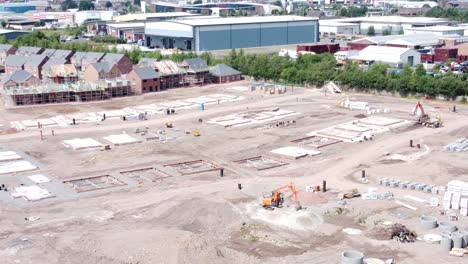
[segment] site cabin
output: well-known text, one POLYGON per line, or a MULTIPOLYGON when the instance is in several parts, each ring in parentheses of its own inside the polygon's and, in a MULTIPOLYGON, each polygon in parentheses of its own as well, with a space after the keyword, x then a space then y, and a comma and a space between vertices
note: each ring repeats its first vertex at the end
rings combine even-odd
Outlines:
POLYGON ((101 62, 106 62, 112 65, 112 64, 117 66, 122 74, 128 74, 133 68, 133 64, 132 62, 126 55, 122 54, 107 53, 104 56, 100 61, 101 62))
POLYGON ((126 77, 128 81, 134 82, 135 92, 137 94, 142 94, 150 92, 156 92, 160 91, 160 80, 159 78, 160 74, 150 67, 145 67, 141 68, 136 68, 129 73, 126 77))
POLYGON ((100 62, 102 58, 103 58, 105 54, 104 53, 96 52, 77 52, 71 57, 70 62, 80 71, 85 71, 90 64, 100 62))
POLYGON ((84 72, 83 79, 88 82, 95 82, 99 80, 112 79, 119 78, 122 74, 120 70, 117 66, 116 64, 112 65, 106 62, 100 62, 98 63, 93 63, 88 66, 84 72))
POLYGON ((42 71, 43 67, 49 59, 50 58, 45 55, 40 55, 30 55, 27 61, 24 65, 24 70, 39 78, 40 79, 42 79, 42 71))
POLYGON ((28 72, 23 70, 19 70, 7 76, 2 80, 2 88, 5 89, 12 87, 14 88, 17 87, 26 87, 38 85, 42 82, 39 79, 28 72))
POLYGON ((213 78, 213 82, 216 83, 227 83, 241 80, 242 79, 241 74, 242 73, 224 64, 217 64, 211 71, 210 69, 210 74, 213 78))

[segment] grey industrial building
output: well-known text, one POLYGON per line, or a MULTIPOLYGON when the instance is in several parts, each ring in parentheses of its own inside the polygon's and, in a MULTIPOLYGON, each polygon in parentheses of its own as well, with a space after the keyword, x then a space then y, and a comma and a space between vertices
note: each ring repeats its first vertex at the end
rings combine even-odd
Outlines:
POLYGON ((303 17, 297 16, 263 16, 261 17, 201 18, 189 18, 170 21, 147 23, 145 29, 146 45, 155 48, 178 48, 184 50, 191 50, 197 52, 203 51, 258 47, 317 42, 319 39, 318 18, 303 17))

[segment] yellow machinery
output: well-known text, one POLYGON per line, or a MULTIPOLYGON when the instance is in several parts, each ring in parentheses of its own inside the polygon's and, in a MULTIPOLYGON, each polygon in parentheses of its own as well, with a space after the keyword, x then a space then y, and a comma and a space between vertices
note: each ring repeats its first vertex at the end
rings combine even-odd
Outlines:
POLYGON ((294 184, 292 183, 282 187, 275 190, 271 193, 271 196, 263 197, 262 201, 263 207, 267 209, 272 210, 276 207, 277 208, 282 207, 282 205, 284 201, 283 192, 289 190, 292 192, 293 196, 293 200, 296 204, 295 209, 297 210, 301 210, 302 208, 298 199, 297 195, 297 191, 294 184))
POLYGON ((200 132, 197 130, 196 130, 192 132, 192 135, 196 137, 200 136, 200 132))

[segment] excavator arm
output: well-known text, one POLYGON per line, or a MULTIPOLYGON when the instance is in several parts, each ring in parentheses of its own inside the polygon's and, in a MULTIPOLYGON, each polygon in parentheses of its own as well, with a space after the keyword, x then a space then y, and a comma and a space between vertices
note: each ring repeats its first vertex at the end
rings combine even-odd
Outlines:
POLYGON ((302 208, 298 200, 297 191, 294 184, 292 183, 289 184, 277 189, 277 190, 273 191, 272 196, 270 201, 268 201, 268 198, 264 198, 263 201, 263 206, 266 207, 272 207, 270 206, 280 207, 283 202, 282 199, 283 199, 282 195, 284 191, 290 190, 292 193, 293 200, 296 204, 296 210, 298 210, 302 209, 302 208))

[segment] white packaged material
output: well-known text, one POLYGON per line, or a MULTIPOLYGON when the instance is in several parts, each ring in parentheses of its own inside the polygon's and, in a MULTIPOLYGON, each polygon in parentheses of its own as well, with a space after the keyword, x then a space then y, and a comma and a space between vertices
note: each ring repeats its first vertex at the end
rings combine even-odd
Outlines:
POLYGON ((448 202, 444 201, 443 203, 443 207, 446 211, 447 210, 451 208, 451 206, 450 202, 448 202))
POLYGON ((463 216, 468 216, 468 209, 467 208, 463 208, 461 209, 460 210, 460 215, 463 216))
POLYGON ((431 197, 430 200, 430 205, 433 207, 437 207, 439 204, 438 198, 436 197, 431 197))
POLYGON ((468 208, 468 198, 461 198, 460 201, 460 207, 463 208, 468 208))
POLYGON ((444 195, 444 201, 451 202, 453 193, 451 192, 446 192, 444 195))
POLYGON ((361 196, 363 200, 376 200, 378 197, 379 196, 375 193, 363 193, 365 194, 361 194, 363 195, 361 196))

